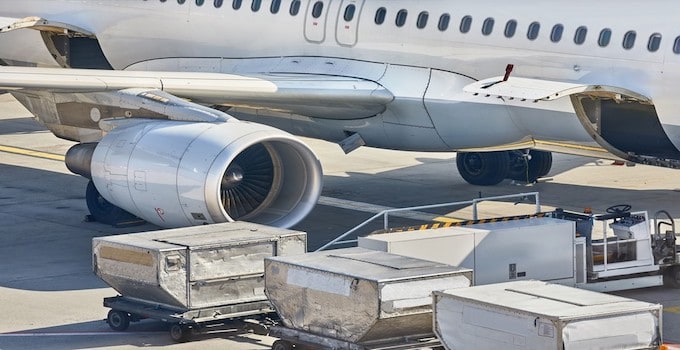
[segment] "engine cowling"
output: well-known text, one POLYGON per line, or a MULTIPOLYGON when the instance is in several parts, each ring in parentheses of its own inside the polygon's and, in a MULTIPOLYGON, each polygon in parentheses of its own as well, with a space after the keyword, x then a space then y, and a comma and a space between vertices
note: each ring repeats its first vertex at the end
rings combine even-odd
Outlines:
POLYGON ((90 170, 92 179, 99 192, 106 200, 147 221, 162 227, 178 227, 241 220, 282 227, 291 227, 300 221, 312 210, 320 195, 322 187, 322 172, 320 162, 311 149, 298 139, 283 131, 260 124, 232 121, 224 123, 193 123, 166 121, 158 122, 154 121, 117 128, 108 133, 94 149, 90 170))

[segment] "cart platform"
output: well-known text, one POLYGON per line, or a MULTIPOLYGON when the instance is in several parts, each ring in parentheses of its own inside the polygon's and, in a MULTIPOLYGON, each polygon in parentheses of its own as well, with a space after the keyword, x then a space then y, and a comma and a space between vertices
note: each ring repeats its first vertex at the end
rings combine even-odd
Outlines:
POLYGON ((278 317, 267 301, 260 301, 195 309, 183 309, 122 296, 104 298, 103 305, 111 309, 108 314, 106 320, 112 330, 119 331, 125 331, 129 326, 130 322, 137 322, 143 319, 152 319, 164 322, 170 325, 170 337, 177 342, 185 342, 190 340, 192 335, 207 329, 229 324, 239 323, 242 328, 249 329, 258 334, 267 334, 269 325, 273 325, 278 317))

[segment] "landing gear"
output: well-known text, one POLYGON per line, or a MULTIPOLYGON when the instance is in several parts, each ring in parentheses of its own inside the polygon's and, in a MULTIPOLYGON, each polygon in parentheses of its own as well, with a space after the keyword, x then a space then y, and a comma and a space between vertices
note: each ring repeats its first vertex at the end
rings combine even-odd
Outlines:
POLYGON ((90 214, 89 218, 95 221, 115 226, 123 224, 140 222, 140 219, 124 210, 112 204, 102 197, 91 180, 88 184, 86 191, 86 201, 90 214))
POLYGON ((510 167, 507 178, 512 180, 533 183, 539 178, 547 175, 551 168, 552 164, 552 156, 550 152, 531 150, 527 153, 520 150, 513 151, 509 151, 510 161, 510 167))
POLYGON ((520 150, 515 150, 511 151, 487 152, 458 152, 456 160, 458 170, 462 177, 469 183, 474 185, 487 186, 496 185, 505 179, 509 179, 531 183, 548 174, 552 165, 552 156, 550 152, 532 150, 527 153, 520 150))
POLYGON ((505 179, 509 169, 510 163, 510 158, 507 152, 458 152, 456 159, 457 167, 460 174, 469 184, 484 186, 496 185, 505 179))

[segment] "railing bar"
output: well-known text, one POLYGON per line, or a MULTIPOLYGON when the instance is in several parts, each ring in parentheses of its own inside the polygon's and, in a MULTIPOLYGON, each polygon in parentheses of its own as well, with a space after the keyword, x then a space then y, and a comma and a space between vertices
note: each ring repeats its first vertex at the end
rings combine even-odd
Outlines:
POLYGON ((319 248, 315 251, 320 251, 334 245, 356 242, 358 240, 348 241, 339 241, 383 215, 384 226, 383 224, 384 229, 388 229, 389 218, 389 214, 392 213, 408 211, 414 211, 422 209, 428 209, 468 204, 473 204, 473 219, 477 221, 477 203, 485 201, 490 201, 494 200, 533 196, 535 198, 536 206, 536 213, 540 212, 539 192, 529 192, 510 195, 505 195, 471 199, 473 200, 428 205, 403 208, 398 208, 386 210, 380 212, 336 238, 319 248))

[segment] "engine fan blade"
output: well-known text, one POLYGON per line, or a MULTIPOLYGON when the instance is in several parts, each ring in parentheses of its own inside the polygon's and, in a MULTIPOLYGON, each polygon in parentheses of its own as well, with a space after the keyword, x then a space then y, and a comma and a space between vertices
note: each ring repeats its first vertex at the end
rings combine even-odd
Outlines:
POLYGON ((273 186, 274 174, 274 167, 272 159, 267 148, 261 144, 257 144, 250 147, 236 157, 223 176, 221 191, 221 198, 222 204, 231 219, 237 220, 246 216, 259 208, 267 197, 273 186))

